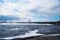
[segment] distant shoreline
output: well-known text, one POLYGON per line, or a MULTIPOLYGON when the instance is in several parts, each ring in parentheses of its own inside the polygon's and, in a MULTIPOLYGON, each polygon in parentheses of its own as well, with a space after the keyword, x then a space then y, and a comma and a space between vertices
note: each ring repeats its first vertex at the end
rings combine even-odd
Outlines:
POLYGON ((56 25, 60 25, 60 22, 0 22, 0 24, 3 23, 16 23, 20 24, 18 23, 25 24, 27 23, 28 24, 51 24, 56 25))

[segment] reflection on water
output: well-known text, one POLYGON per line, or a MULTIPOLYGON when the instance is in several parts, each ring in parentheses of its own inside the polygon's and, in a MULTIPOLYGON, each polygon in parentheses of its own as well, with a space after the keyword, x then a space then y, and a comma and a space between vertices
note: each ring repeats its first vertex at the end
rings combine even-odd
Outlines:
MULTIPOLYGON (((34 32, 34 30, 38 30, 38 31, 36 31, 36 34, 60 34, 60 25, 0 25, 0 38, 4 38, 4 37, 13 37, 14 36, 24 35, 30 32, 30 34, 32 34, 32 30, 34 32)), ((34 34, 34 33, 33 33, 34 34)))

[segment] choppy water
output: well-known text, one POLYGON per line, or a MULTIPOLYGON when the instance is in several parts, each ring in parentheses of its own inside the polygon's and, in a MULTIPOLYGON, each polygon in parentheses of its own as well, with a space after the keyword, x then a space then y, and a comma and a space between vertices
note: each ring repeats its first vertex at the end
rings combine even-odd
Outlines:
POLYGON ((26 37, 25 33, 26 34, 30 35, 31 37, 31 33, 33 36, 34 32, 36 34, 60 34, 60 25, 0 25, 0 39, 3 38, 7 37, 5 38, 10 37, 16 36, 14 37, 22 35, 24 36, 25 34, 25 37, 26 37), (35 31, 36 30, 38 31, 35 31))

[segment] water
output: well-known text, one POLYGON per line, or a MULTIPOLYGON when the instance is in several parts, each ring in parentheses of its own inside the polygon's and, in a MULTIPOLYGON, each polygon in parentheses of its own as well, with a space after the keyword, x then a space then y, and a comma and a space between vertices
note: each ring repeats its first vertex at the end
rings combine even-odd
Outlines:
POLYGON ((34 36, 39 35, 43 35, 41 34, 45 35, 46 33, 46 35, 53 34, 60 34, 60 25, 0 25, 0 39, 5 38, 7 39, 9 36, 11 40, 11 38, 15 38, 20 37, 18 38, 22 37, 23 38, 24 37, 32 36, 36 35, 34 36))

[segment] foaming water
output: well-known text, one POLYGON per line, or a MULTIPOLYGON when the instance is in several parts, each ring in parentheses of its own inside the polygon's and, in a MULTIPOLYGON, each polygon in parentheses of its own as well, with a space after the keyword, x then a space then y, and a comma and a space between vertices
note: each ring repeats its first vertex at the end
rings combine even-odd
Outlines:
POLYGON ((20 38, 24 38, 34 36, 43 35, 45 34, 39 34, 35 33, 39 31, 37 30, 33 30, 35 31, 30 31, 27 33, 24 34, 26 35, 22 35, 10 37, 0 38, 1 39, 9 39, 20 38))
POLYGON ((47 35, 43 34, 39 34, 35 33, 39 31, 37 30, 33 30, 35 31, 30 31, 27 33, 24 34, 26 35, 21 35, 17 36, 9 37, 0 38, 1 39, 9 40, 10 39, 21 38, 25 38, 35 36, 41 36, 39 35, 44 36, 59 36, 60 34, 51 34, 47 35))
POLYGON ((3 35, 1 36, 0 37, 0 39, 4 39, 8 40, 9 39, 22 38, 30 37, 35 36, 59 36, 60 34, 60 25, 56 25, 46 24, 42 24, 34 25, 36 24, 32 25, 34 24, 28 24, 27 25, 25 24, 20 25, 22 24, 19 25, 15 25, 15 22, 13 26, 13 24, 10 25, 8 24, 9 25, 5 24, 7 25, 3 24, 5 25, 1 24, 0 27, 0 35, 3 35))

